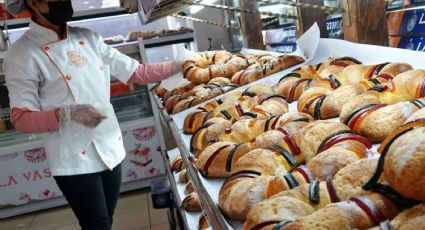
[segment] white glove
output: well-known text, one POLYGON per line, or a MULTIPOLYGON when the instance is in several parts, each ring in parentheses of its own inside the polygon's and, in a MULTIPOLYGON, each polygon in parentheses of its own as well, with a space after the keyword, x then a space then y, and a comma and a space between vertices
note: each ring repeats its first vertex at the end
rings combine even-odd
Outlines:
POLYGON ((170 63, 172 64, 171 72, 171 76, 172 76, 178 73, 181 73, 182 71, 183 63, 184 65, 185 61, 178 60, 174 60, 170 63))
POLYGON ((101 122, 103 120, 108 117, 96 110, 93 106, 86 104, 80 104, 78 105, 73 105, 65 107, 59 110, 59 118, 61 122, 65 122, 71 120, 72 120, 90 128, 94 128, 98 126, 101 122))

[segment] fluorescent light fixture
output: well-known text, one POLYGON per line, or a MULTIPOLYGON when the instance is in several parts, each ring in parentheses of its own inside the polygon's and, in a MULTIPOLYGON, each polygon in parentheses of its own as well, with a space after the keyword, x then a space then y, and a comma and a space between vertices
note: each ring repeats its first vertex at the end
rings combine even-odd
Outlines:
MULTIPOLYGON (((190 8, 190 12, 191 14, 195 14, 204 9, 206 7, 197 5, 192 5, 190 8)), ((200 1, 201 3, 210 4, 214 3, 218 0, 204 0, 200 1)))

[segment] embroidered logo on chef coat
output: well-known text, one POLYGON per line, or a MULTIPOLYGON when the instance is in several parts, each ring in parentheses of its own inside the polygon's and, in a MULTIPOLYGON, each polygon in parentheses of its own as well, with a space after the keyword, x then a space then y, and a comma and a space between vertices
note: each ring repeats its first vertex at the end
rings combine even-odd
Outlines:
POLYGON ((86 62, 86 59, 80 52, 76 51, 68 51, 67 54, 69 59, 70 65, 74 66, 81 67, 85 66, 86 62))

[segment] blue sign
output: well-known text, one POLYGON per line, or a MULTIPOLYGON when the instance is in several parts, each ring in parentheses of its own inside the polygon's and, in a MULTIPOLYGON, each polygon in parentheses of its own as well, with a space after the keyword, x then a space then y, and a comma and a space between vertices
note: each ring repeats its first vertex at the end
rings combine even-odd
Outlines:
POLYGON ((326 25, 328 34, 328 38, 344 39, 343 31, 342 16, 340 15, 335 15, 337 16, 332 16, 327 18, 326 25))
POLYGON ((404 10, 389 12, 388 24, 389 28, 389 35, 425 35, 425 10, 423 7, 422 9, 408 10, 404 10))
MULTIPOLYGON (((394 40, 398 40, 398 41, 393 42, 392 46, 394 46, 400 48, 418 51, 425 52, 425 37, 401 37, 394 40)), ((390 40, 391 42, 391 37, 390 40)))

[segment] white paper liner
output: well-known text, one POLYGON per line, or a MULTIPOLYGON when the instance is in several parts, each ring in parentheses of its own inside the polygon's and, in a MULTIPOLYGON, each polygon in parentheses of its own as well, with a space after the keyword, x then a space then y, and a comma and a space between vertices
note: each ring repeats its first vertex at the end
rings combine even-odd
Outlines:
POLYGON ((313 59, 315 54, 317 50, 320 39, 320 29, 317 24, 318 23, 314 23, 296 42, 298 46, 298 50, 297 51, 302 53, 302 55, 306 61, 307 62, 311 61, 311 59, 313 59))

